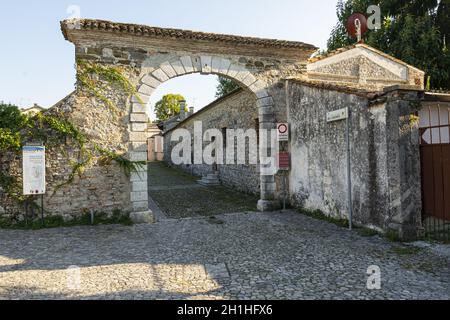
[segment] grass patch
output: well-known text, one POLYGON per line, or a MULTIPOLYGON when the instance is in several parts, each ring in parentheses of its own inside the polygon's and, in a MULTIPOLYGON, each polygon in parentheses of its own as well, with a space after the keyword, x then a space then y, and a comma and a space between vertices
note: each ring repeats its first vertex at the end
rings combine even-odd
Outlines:
POLYGON ((356 229, 356 230, 358 234, 364 237, 371 237, 379 235, 379 232, 375 230, 368 228, 364 227, 360 227, 356 229))
POLYGON ((209 217, 208 221, 210 224, 214 224, 221 225, 226 223, 224 221, 219 219, 214 216, 210 216, 212 217, 209 217))
POLYGON ((391 230, 387 230, 387 232, 385 234, 385 238, 390 241, 393 242, 402 242, 400 237, 398 231, 390 229, 391 230))
POLYGON ((64 221, 63 216, 50 216, 44 217, 44 226, 40 218, 36 218, 32 220, 14 221, 10 219, 0 219, 0 229, 34 230, 49 228, 66 227, 89 225, 95 225, 118 224, 129 226, 134 225, 128 214, 123 213, 119 210, 114 210, 111 216, 105 213, 99 212, 94 213, 94 220, 91 222, 91 214, 87 213, 68 221, 64 221))
POLYGON ((423 249, 416 247, 409 247, 397 246, 393 248, 392 248, 391 252, 400 255, 413 255, 418 253, 423 249))
POLYGON ((349 227, 349 223, 347 219, 331 217, 326 215, 320 210, 310 210, 303 208, 298 210, 300 213, 313 218, 331 223, 341 227, 349 227))
POLYGON ((450 229, 448 230, 439 231, 431 232, 426 232, 425 235, 420 238, 422 240, 429 242, 433 242, 446 244, 450 244, 450 229))

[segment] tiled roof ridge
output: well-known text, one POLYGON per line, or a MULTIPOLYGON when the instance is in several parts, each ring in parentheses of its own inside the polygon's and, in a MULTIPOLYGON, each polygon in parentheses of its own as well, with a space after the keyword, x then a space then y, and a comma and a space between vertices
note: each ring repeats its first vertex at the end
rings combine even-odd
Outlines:
POLYGON ((383 91, 377 90, 368 90, 360 88, 357 88, 353 86, 341 84, 329 83, 321 81, 316 81, 300 78, 288 78, 287 80, 291 81, 296 82, 309 87, 313 87, 321 89, 336 91, 355 95, 365 97, 372 99, 378 96, 383 94, 383 91))
POLYGON ((308 63, 313 63, 333 56, 350 50, 355 48, 362 47, 377 53, 382 56, 386 58, 406 66, 413 68, 422 72, 424 72, 418 68, 407 63, 388 54, 382 51, 367 44, 363 43, 356 43, 351 45, 350 45, 333 50, 329 52, 312 57, 308 60, 308 63))
POLYGON ((303 42, 252 37, 202 32, 170 28, 165 28, 136 24, 114 22, 105 20, 85 19, 61 20, 61 29, 66 39, 68 39, 67 30, 76 28, 83 30, 95 30, 111 32, 124 33, 142 36, 151 36, 177 38, 182 38, 196 40, 209 40, 233 43, 238 44, 282 48, 317 49, 315 46, 303 42))

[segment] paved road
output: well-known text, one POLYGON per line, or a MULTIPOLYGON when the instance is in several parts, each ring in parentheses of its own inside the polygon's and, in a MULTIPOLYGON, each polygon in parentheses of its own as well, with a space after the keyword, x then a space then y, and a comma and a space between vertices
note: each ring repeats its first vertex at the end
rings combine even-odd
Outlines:
POLYGON ((375 237, 365 237, 325 222, 316 220, 294 212, 278 213, 244 213, 221 215, 213 219, 205 217, 182 219, 167 219, 153 225, 81 227, 52 229, 33 231, 0 230, 0 299, 66 299, 70 298, 85 299, 253 299, 416 299, 427 298, 450 299, 450 279, 449 260, 427 248, 418 251, 375 237), (367 290, 367 267, 377 265, 381 270, 381 290, 367 290), (72 265, 80 268, 66 270, 72 265))

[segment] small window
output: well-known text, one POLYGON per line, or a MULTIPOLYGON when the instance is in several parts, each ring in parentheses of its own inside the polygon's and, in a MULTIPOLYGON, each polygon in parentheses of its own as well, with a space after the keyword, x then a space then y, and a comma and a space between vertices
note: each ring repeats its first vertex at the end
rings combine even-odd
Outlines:
POLYGON ((256 118, 255 121, 255 127, 257 140, 257 144, 259 147, 259 138, 260 140, 259 133, 259 118, 256 118))
POLYGON ((226 148, 227 144, 227 127, 224 127, 221 129, 223 141, 223 147, 226 148))

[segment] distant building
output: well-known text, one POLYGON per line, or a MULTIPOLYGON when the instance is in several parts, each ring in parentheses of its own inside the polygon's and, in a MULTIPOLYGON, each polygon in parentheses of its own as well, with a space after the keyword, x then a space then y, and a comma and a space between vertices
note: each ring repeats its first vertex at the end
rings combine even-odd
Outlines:
POLYGON ((38 113, 44 111, 42 110, 46 110, 44 108, 40 106, 35 103, 33 106, 25 109, 21 109, 22 114, 25 114, 30 115, 38 113))

